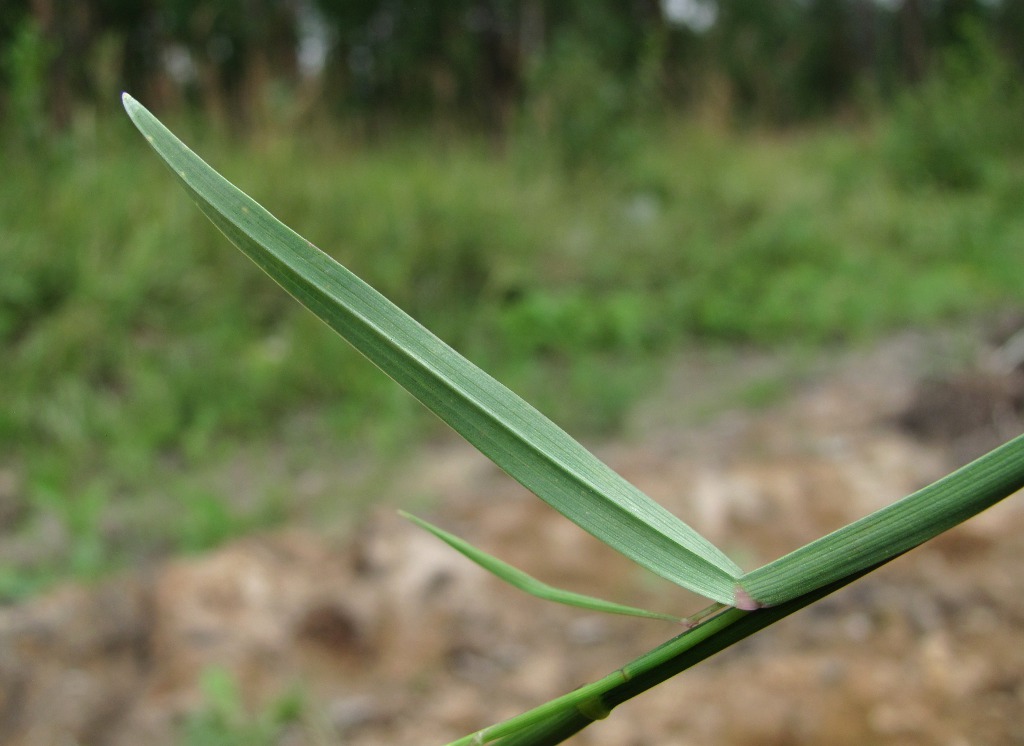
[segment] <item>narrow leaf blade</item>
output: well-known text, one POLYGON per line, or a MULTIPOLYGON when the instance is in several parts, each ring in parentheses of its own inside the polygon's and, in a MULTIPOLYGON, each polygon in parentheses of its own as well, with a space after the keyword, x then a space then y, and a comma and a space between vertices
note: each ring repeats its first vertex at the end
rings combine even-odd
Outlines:
POLYGON ((1021 435, 942 479, 898 501, 743 576, 739 584, 756 606, 774 606, 806 594, 818 588, 888 560, 934 537, 971 517, 1024 487, 1024 435, 1021 435))
POLYGON ((723 603, 731 603, 740 569, 711 543, 621 477, 527 403, 457 353, 365 283, 278 220, 201 160, 127 93, 122 97, 129 116, 151 145, 177 175, 201 210, 235 245, 299 301, 515 479, 582 528, 646 568, 690 590, 723 603))
POLYGON ((497 577, 516 588, 541 599, 575 607, 606 613, 642 617, 678 623, 683 623, 683 618, 620 604, 567 590, 557 588, 545 583, 472 545, 464 540, 424 520, 404 511, 398 511, 402 516, 424 529, 497 577))

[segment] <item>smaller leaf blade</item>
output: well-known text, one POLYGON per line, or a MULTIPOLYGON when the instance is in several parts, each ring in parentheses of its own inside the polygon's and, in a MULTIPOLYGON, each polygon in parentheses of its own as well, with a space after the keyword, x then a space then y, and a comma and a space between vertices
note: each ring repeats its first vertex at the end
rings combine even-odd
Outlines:
POLYGON ((680 623, 684 622, 683 618, 620 604, 551 586, 489 554, 458 537, 418 517, 400 510, 399 514, 435 536, 486 570, 515 588, 541 599, 579 608, 607 613, 640 617, 680 623))

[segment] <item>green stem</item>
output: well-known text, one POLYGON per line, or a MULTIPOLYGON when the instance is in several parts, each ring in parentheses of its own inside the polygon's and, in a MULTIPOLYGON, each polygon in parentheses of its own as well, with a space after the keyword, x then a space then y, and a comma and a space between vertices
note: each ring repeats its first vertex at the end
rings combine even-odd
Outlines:
POLYGON ((815 602, 886 563, 884 562, 858 572, 775 607, 750 612, 732 608, 675 637, 600 680, 527 712, 455 742, 448 746, 465 746, 493 743, 497 746, 544 746, 561 743, 596 720, 607 715, 616 706, 640 694, 758 631, 815 602))
POLYGON ((744 587, 757 600, 773 599, 775 605, 752 611, 730 608, 672 639, 605 678, 515 718, 482 731, 462 743, 495 743, 499 746, 539 746, 560 743, 621 704, 746 637, 824 597, 1020 489, 1024 484, 1024 436, 1020 436, 949 476, 895 504, 741 578, 744 587), (802 595, 786 597, 784 592, 804 584, 802 595), (806 588, 808 582, 820 582, 816 587, 806 588))

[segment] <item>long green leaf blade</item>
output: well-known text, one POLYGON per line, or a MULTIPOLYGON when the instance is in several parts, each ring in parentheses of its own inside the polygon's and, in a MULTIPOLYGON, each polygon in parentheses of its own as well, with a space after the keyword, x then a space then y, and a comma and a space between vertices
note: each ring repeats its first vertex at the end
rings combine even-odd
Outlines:
POLYGON ((304 305, 516 480, 587 531, 651 571, 708 598, 731 605, 740 569, 711 543, 614 472, 543 415, 442 342, 372 288, 286 226, 206 164, 127 93, 122 97, 129 116, 151 145, 177 175, 202 211, 237 247, 304 305))
POLYGON ((1024 436, 1023 434, 934 483, 898 501, 747 574, 740 579, 740 584, 755 605, 774 606, 887 560, 928 540, 971 517, 1024 487, 1024 436))
POLYGON ((541 599, 575 607, 607 613, 641 617, 679 623, 684 622, 683 618, 629 606, 558 588, 545 583, 472 545, 468 542, 424 520, 404 511, 398 511, 402 516, 424 529, 500 579, 516 588, 541 599))

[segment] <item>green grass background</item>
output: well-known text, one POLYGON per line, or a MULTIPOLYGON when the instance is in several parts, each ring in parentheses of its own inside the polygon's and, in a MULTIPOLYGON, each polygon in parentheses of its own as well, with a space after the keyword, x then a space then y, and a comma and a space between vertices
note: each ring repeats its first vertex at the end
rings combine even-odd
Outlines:
MULTIPOLYGON (((715 345, 802 349, 856 344, 901 327, 937 325, 1020 304, 1024 293, 1024 161, 1018 103, 972 79, 934 84, 870 120, 783 132, 739 131, 690 117, 616 124, 616 137, 573 146, 570 166, 558 137, 524 131, 500 145, 469 135, 405 132, 372 142, 328 125, 237 139, 179 121, 184 138, 223 174, 463 352, 576 434, 614 433, 627 409, 654 383, 670 356, 715 345), (986 117, 967 117, 963 101, 968 101, 986 117)), ((0 597, 18 597, 63 577, 89 578, 175 551, 205 549, 230 536, 290 519, 342 520, 373 498, 374 474, 396 463, 412 442, 440 428, 410 399, 263 276, 204 219, 124 118, 103 118, 47 145, 21 143, 10 132, 0 152, 0 521, 0 597), (291 485, 326 459, 337 482, 301 491, 291 485)))

